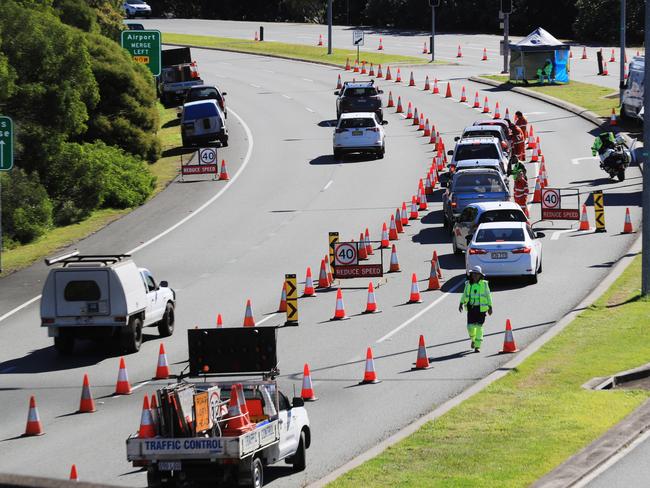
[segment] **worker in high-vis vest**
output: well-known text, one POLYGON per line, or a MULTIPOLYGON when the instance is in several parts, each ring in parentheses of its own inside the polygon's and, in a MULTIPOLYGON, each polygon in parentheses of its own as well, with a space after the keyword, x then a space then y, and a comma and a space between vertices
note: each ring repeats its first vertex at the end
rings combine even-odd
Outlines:
POLYGON ((488 282, 484 278, 481 266, 473 266, 469 272, 469 278, 466 282, 459 306, 459 311, 462 313, 464 305, 467 309, 467 327, 471 343, 471 347, 476 352, 480 352, 483 336, 483 325, 485 321, 486 313, 492 315, 492 301, 491 294, 488 282))

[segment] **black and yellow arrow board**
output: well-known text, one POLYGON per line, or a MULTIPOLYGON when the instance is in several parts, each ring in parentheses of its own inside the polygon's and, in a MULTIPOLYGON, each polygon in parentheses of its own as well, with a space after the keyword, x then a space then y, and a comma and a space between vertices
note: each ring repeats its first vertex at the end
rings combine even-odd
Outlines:
POLYGON ((286 311, 286 321, 285 325, 298 325, 298 305, 297 282, 295 274, 285 274, 285 286, 287 310, 286 311))
POLYGON ((605 222, 604 203, 604 195, 602 191, 595 191, 592 193, 593 199, 595 215, 596 232, 606 232, 605 222))

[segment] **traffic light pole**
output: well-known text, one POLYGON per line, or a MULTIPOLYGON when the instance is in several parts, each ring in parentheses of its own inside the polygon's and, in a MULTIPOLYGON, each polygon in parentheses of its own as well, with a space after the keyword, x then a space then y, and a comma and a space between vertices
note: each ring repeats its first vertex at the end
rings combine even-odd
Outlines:
POLYGON ((332 6, 333 0, 328 0, 327 11, 328 33, 328 54, 331 55, 332 53, 332 29, 333 19, 332 6))
MULTIPOLYGON (((643 140, 644 144, 643 151, 643 162, 644 166, 642 200, 642 296, 647 297, 650 295, 650 178, 647 173, 650 167, 650 130, 644 130, 643 140)), ((650 42, 650 2, 645 1, 645 30, 644 34, 646 47, 650 42)), ((644 90, 644 106, 650 106, 650 90, 644 90)), ((645 62, 644 70, 646 79, 650 79, 650 63, 645 62)), ((621 58, 621 63, 625 60, 621 58)))

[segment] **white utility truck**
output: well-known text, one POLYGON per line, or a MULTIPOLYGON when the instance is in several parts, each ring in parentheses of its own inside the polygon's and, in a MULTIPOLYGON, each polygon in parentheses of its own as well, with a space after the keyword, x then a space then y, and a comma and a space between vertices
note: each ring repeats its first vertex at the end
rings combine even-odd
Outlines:
POLYGON ((277 387, 276 327, 188 329, 189 371, 187 376, 180 375, 177 382, 157 390, 157 406, 151 413, 153 428, 141 429, 126 440, 127 459, 136 467, 147 467, 148 487, 172 487, 204 484, 214 486, 236 483, 241 486, 262 487, 265 467, 283 461, 291 465, 296 473, 306 468, 306 450, 311 444, 311 429, 303 399, 295 396, 292 403, 277 387), (237 376, 259 376, 255 379, 232 379, 237 376))
POLYGON ((59 265, 51 269, 44 285, 41 301, 41 327, 48 327, 48 335, 54 338, 55 348, 62 354, 71 354, 74 348, 75 339, 99 339, 113 338, 118 339, 120 347, 130 353, 139 351, 142 341, 144 327, 157 326, 161 337, 171 336, 174 329, 175 294, 166 281, 156 282, 149 270, 137 267, 128 255, 80 255, 77 250, 69 254, 44 260, 48 266, 59 265))

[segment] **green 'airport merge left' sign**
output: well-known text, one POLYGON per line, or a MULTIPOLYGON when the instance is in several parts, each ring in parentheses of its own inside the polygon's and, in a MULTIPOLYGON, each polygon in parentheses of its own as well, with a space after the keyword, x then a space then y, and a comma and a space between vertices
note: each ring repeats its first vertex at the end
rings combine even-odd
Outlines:
POLYGON ((161 72, 161 33, 157 30, 124 30, 121 34, 121 46, 130 53, 134 61, 139 63, 146 64, 154 76, 159 76, 161 72))
POLYGON ((12 169, 13 165, 13 124, 11 118, 4 116, 0 116, 0 171, 7 171, 12 169))

